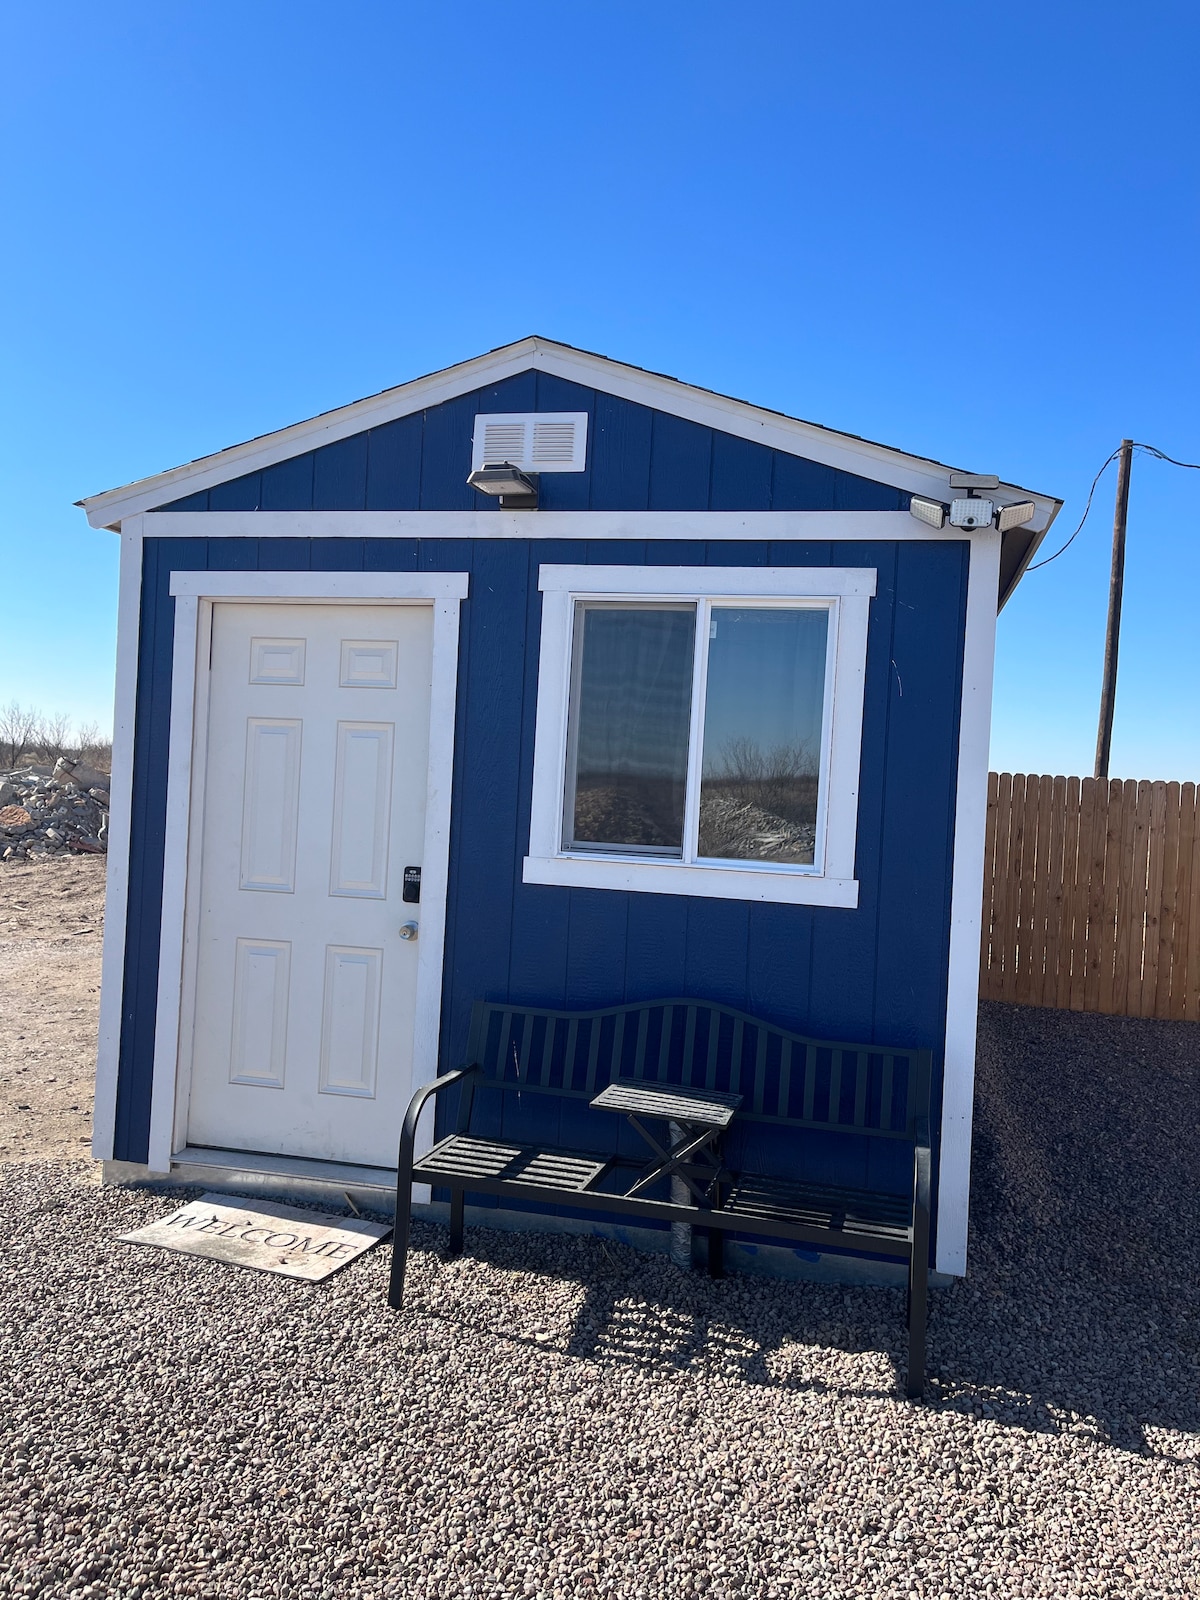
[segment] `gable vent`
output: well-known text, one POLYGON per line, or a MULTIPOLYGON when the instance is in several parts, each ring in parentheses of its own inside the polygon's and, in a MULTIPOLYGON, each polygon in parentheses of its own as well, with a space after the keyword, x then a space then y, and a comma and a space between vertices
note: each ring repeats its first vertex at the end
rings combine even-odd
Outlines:
POLYGON ((507 462, 526 471, 543 472, 572 472, 585 470, 587 413, 480 414, 476 416, 472 446, 472 471, 486 465, 507 462))

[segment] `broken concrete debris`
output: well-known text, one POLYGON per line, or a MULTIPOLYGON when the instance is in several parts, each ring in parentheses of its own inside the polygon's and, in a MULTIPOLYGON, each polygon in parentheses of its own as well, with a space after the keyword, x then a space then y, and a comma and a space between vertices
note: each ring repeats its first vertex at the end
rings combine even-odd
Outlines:
POLYGON ((110 801, 107 776, 85 768, 68 758, 60 758, 53 769, 26 767, 0 774, 0 861, 39 859, 70 853, 102 853, 106 852, 110 801))

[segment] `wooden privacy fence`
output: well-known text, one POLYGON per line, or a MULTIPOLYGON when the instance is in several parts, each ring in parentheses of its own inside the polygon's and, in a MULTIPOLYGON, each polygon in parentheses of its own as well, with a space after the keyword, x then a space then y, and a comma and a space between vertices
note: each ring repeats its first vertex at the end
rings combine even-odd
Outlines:
POLYGON ((983 998, 1101 1013, 1200 1020, 1200 833, 1195 784, 989 774, 980 991, 983 998))

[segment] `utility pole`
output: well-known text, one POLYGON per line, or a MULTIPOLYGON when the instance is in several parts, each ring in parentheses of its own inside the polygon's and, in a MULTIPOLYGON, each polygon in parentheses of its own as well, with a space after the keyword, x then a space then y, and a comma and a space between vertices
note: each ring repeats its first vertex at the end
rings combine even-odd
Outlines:
POLYGON ((1104 663, 1094 775, 1098 779, 1108 779, 1114 712, 1122 602, 1126 535, 1133 443, 1129 438, 1121 442, 1114 519, 1112 559, 1104 663))

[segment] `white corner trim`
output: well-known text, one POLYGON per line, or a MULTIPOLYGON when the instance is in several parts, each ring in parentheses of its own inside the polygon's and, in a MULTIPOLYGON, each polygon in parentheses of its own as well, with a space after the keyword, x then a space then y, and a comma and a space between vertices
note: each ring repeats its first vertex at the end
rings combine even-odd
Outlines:
POLYGON ((169 583, 176 602, 161 930, 148 1159, 151 1170, 169 1171, 173 1154, 186 1140, 188 1041, 182 1036, 181 1019, 189 1015, 184 987, 187 930, 199 873, 192 824, 204 780, 206 718, 196 713, 204 705, 208 679, 206 644, 213 600, 431 603, 434 614, 429 756, 422 894, 422 936, 418 951, 413 1068, 414 1086, 436 1077, 444 953, 457 678, 460 601, 468 593, 468 573, 306 573, 173 572, 169 583))
MULTIPOLYGON (((92 527, 108 526, 167 501, 202 490, 470 392, 492 386, 527 370, 540 371, 793 454, 867 477, 882 475, 888 484, 939 499, 948 499, 949 466, 891 447, 817 425, 553 341, 530 337, 445 369, 136 482, 85 498, 82 503, 92 527)), ((1058 510, 1058 500, 1004 483, 995 494, 1001 503, 1032 497, 1038 506, 1034 529, 1043 532, 1058 510)))
POLYGON ((121 529, 114 708, 114 722, 101 987, 92 1147, 93 1159, 108 1160, 114 1155, 128 908, 134 744, 142 577, 141 517, 135 517, 121 529))
POLYGON ((875 568, 663 568, 544 565, 538 581, 543 594, 529 850, 523 866, 523 882, 778 903, 857 907, 859 887, 854 877, 869 605, 876 588, 875 568), (679 599, 714 600, 736 598, 764 604, 789 600, 829 605, 830 623, 820 809, 815 871, 745 865, 733 866, 567 851, 561 847, 571 684, 571 639, 577 599, 679 599))
POLYGON ((947 993, 947 1014, 939 1163, 936 1269, 960 1277, 966 1273, 972 1123, 977 1027, 987 784, 996 625, 995 599, 999 578, 1001 535, 990 530, 972 546, 969 565, 957 777, 947 993))
POLYGON ((469 574, 462 572, 379 572, 331 571, 297 572, 293 571, 215 572, 174 570, 170 576, 170 593, 178 598, 185 597, 253 601, 282 599, 327 603, 343 600, 369 602, 396 599, 463 599, 468 594, 469 574))

